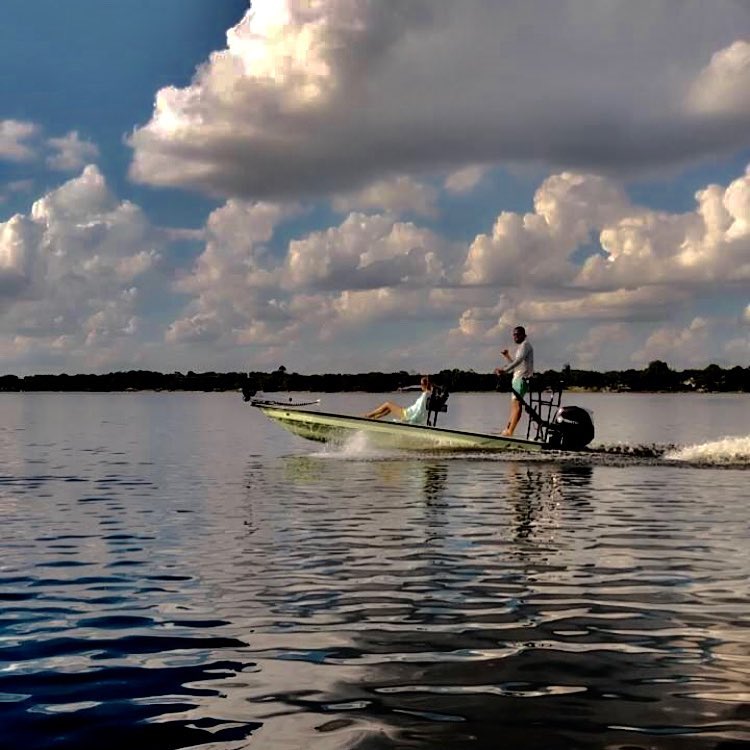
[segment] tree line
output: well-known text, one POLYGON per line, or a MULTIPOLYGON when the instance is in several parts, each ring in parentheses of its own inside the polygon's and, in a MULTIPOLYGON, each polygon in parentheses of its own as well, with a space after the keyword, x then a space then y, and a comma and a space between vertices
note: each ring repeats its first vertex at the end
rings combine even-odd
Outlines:
MULTIPOLYGON (((390 392, 418 383, 419 375, 405 371, 306 375, 287 371, 283 365, 271 372, 186 372, 165 373, 143 370, 134 370, 100 374, 44 374, 24 376, 0 375, 0 392, 82 391, 91 392, 165 391, 231 391, 246 388, 260 392, 301 391, 328 392, 362 391, 375 393, 390 392)), ((536 387, 563 385, 567 389, 624 392, 750 392, 750 368, 737 366, 727 369, 712 364, 703 369, 672 370, 666 362, 655 360, 644 369, 601 372, 571 368, 568 364, 560 371, 548 370, 535 376, 536 387)), ((430 374, 434 381, 454 392, 510 390, 510 377, 457 369, 447 369, 430 374)))

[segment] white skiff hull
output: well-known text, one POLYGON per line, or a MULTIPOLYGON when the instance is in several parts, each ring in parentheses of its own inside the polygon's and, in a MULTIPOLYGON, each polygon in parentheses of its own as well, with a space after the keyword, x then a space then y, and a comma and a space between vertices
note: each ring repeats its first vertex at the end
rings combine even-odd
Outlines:
POLYGON ((281 425, 290 432, 303 438, 320 442, 345 443, 354 433, 364 433, 370 445, 376 448, 419 451, 431 450, 464 451, 542 451, 545 447, 543 443, 522 438, 506 437, 441 428, 415 425, 397 422, 374 420, 358 417, 319 412, 273 404, 266 405, 261 402, 252 404, 268 417, 281 425))

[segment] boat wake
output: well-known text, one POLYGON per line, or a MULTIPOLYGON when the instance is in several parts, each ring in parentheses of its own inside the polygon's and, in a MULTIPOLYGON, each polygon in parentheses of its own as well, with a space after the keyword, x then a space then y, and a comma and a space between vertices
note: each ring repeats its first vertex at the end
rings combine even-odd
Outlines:
POLYGON ((677 444, 660 444, 656 443, 644 444, 627 444, 620 443, 616 444, 605 444, 592 446, 589 451, 601 455, 606 455, 647 459, 658 459, 679 448, 677 444))
MULTIPOLYGON (((664 444, 607 444, 595 445, 589 450, 576 454, 573 460, 585 463, 607 465, 680 465, 696 467, 717 467, 750 468, 750 436, 742 437, 727 437, 714 441, 692 445, 664 444)), ((558 458, 562 457, 563 453, 557 453, 558 458)))
POLYGON ((683 447, 676 447, 664 454, 664 459, 677 462, 702 463, 717 465, 740 466, 750 466, 750 436, 743 437, 727 437, 716 441, 683 447))
POLYGON ((450 460, 460 459, 465 460, 548 463, 555 462, 609 466, 658 465, 665 466, 750 468, 750 436, 738 437, 727 437, 714 441, 692 445, 650 443, 644 444, 596 444, 581 452, 559 451, 530 452, 520 451, 511 451, 503 453, 424 451, 417 454, 395 450, 385 450, 372 446, 364 432, 355 432, 345 442, 338 444, 331 443, 311 455, 317 458, 374 461, 419 455, 450 460))
POLYGON ((373 460, 395 457, 393 456, 404 455, 398 451, 389 451, 374 447, 370 442, 366 433, 357 431, 347 437, 344 441, 339 443, 335 442, 327 443, 323 449, 315 452, 313 456, 323 458, 373 460))

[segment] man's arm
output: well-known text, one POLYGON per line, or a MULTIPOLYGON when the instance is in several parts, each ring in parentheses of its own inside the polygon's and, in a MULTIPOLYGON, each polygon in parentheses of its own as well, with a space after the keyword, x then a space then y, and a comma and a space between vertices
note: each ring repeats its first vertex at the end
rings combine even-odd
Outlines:
MULTIPOLYGON (((501 350, 501 354, 504 358, 509 361, 512 361, 508 348, 501 350)), ((499 376, 506 371, 506 366, 501 366, 494 369, 494 374, 499 376)))
POLYGON ((517 349, 515 358, 511 359, 509 355, 507 358, 511 361, 501 369, 506 372, 510 371, 522 363, 522 362, 527 355, 528 349, 528 344, 525 340, 517 349))

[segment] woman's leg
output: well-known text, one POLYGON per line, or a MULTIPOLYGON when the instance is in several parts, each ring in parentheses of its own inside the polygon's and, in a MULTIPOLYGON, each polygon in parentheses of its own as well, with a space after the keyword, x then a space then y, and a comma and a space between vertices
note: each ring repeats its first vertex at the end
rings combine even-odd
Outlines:
POLYGON ((374 410, 364 415, 365 418, 374 419, 379 419, 382 417, 392 413, 399 419, 403 419, 404 412, 404 408, 399 405, 392 402, 386 401, 374 410))

